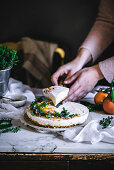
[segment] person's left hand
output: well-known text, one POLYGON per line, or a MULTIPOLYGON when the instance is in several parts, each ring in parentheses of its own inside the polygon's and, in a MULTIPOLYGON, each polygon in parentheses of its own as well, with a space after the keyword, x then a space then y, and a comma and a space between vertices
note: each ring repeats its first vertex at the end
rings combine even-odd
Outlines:
POLYGON ((71 84, 73 81, 73 85, 70 88, 70 90, 68 96, 64 101, 63 103, 69 101, 77 101, 81 99, 82 98, 87 95, 87 93, 91 91, 97 83, 99 80, 103 78, 103 76, 98 65, 96 65, 94 66, 82 69, 74 74, 73 76, 63 82, 66 84, 71 84))

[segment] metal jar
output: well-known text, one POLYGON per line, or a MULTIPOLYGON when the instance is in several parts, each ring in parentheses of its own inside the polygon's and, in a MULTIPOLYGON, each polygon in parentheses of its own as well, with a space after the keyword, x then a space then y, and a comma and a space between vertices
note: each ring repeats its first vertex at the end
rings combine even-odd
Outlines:
POLYGON ((4 70, 0 70, 0 96, 4 96, 6 93, 8 89, 8 85, 10 74, 12 67, 11 65, 9 68, 8 66, 8 68, 4 70))

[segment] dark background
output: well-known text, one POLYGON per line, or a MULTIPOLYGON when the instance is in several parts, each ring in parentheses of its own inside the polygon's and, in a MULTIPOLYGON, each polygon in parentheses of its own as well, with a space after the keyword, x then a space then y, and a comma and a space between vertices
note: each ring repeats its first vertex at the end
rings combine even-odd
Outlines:
POLYGON ((22 37, 26 36, 39 40, 47 41, 56 42, 60 44, 60 46, 65 46, 69 50, 71 50, 70 61, 74 55, 86 36, 90 29, 95 19, 97 13, 97 9, 99 2, 99 0, 47 0, 19 0, 13 1, 9 0, 11 1, 3 1, 0 10, 0 18, 1 22, 0 31, 0 42, 13 41, 19 41, 22 37))
MULTIPOLYGON (((93 24, 97 15, 98 6, 99 4, 99 0, 17 0, 13 1, 3 1, 1 5, 0 12, 0 42, 7 42, 12 41, 17 42, 23 37, 30 37, 39 40, 53 42, 58 43, 60 47, 65 48, 66 54, 65 63, 73 59, 76 55, 77 51, 81 44, 84 40, 93 24)), ((113 45, 112 45, 106 49, 101 58, 104 59, 112 56, 114 51, 113 49, 113 45)))

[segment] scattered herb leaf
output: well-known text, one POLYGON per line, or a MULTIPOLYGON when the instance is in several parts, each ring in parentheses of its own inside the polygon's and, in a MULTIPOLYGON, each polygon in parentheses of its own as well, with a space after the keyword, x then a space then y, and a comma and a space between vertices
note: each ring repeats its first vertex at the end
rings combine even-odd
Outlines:
POLYGON ((102 105, 100 104, 90 104, 90 103, 85 101, 81 101, 80 103, 86 106, 87 106, 87 107, 89 110, 89 112, 95 111, 99 111, 103 110, 102 105))
POLYGON ((99 123, 102 127, 103 130, 105 128, 108 127, 111 122, 113 118, 112 116, 110 117, 109 115, 108 118, 103 118, 102 121, 101 119, 99 123))
POLYGON ((11 132, 17 133, 20 130, 20 126, 17 126, 17 127, 11 127, 11 126, 13 126, 12 122, 11 122, 12 120, 11 119, 2 119, 0 120, 0 134, 5 133, 11 131, 11 132), (11 127, 11 128, 10 127, 11 127))
POLYGON ((7 128, 12 126, 11 120, 6 120, 2 119, 4 120, 0 120, 0 129, 2 129, 7 128))
POLYGON ((16 126, 18 127, 8 128, 5 129, 1 131, 0 130, 0 134, 10 132, 16 133, 20 130, 20 126, 16 126))

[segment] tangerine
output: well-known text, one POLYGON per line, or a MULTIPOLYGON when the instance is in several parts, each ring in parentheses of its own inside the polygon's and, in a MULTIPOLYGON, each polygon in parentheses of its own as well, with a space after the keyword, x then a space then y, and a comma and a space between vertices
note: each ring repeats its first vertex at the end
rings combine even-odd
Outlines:
POLYGON ((104 100, 108 95, 109 94, 101 91, 97 93, 94 98, 94 102, 97 104, 102 104, 104 100))
POLYGON ((103 107, 104 111, 110 114, 114 114, 114 102, 112 102, 110 98, 106 98, 105 100, 104 98, 103 107))

